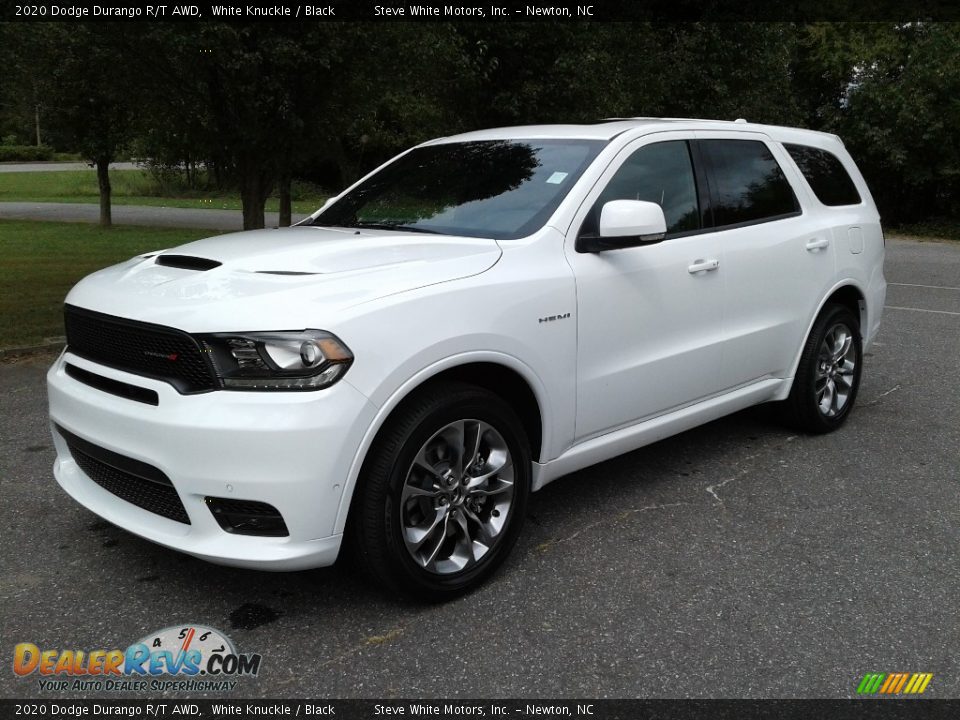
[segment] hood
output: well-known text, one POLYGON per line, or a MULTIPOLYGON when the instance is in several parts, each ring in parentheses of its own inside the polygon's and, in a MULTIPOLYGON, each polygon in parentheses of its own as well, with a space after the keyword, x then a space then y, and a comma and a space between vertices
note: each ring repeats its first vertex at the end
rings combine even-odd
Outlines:
POLYGON ((319 327, 325 317, 382 297, 483 273, 497 262, 502 252, 495 240, 385 231, 371 231, 303 226, 283 229, 253 231, 223 235, 140 256, 88 276, 72 289, 65 302, 92 310, 175 327, 192 332, 319 327))

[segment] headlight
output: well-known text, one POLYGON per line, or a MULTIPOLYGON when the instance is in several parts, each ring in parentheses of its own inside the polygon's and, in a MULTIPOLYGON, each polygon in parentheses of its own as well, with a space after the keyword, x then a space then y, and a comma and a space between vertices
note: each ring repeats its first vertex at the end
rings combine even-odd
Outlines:
POLYGON ((197 337, 211 355, 212 361, 224 389, 245 390, 316 390, 330 386, 342 377, 353 361, 353 354, 338 338, 329 333, 316 330, 211 334, 197 337))

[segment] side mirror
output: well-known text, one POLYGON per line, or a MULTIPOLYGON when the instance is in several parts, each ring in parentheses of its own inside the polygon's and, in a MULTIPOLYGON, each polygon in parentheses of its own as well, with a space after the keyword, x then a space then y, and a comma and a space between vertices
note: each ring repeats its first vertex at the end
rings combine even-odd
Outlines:
POLYGON ((632 200, 615 200, 604 203, 600 216, 598 236, 582 236, 577 239, 576 249, 580 252, 601 252, 605 250, 624 248, 661 241, 666 233, 666 220, 661 206, 652 202, 632 200))

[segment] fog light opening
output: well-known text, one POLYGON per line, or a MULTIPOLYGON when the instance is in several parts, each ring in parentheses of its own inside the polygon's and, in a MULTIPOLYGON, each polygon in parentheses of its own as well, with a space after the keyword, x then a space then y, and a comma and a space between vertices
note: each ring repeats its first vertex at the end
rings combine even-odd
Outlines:
POLYGON ((230 534, 276 537, 289 536, 289 532, 279 511, 269 504, 256 501, 211 497, 206 497, 205 501, 221 528, 230 534))

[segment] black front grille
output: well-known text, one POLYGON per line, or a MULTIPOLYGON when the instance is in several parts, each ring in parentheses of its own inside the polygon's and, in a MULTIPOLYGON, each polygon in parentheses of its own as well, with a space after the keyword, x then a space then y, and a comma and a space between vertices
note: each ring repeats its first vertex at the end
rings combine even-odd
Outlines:
POLYGON ((202 392, 217 388, 218 384, 207 356, 195 339, 182 331, 157 325, 137 322, 65 305, 64 311, 67 345, 70 352, 106 366, 168 382, 182 393, 202 392))
POLYGON ((90 443, 57 426, 57 431, 65 440, 72 456, 82 471, 99 486, 123 500, 148 511, 181 523, 190 524, 190 520, 180 499, 170 480, 157 467, 123 456, 90 443))

